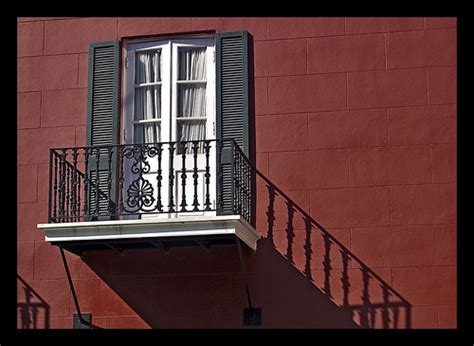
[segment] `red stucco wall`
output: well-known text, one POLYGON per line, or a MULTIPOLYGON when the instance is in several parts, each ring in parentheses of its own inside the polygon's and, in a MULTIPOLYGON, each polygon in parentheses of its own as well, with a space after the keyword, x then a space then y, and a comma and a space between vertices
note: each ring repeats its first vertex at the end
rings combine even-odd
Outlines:
MULTIPOLYGON (((269 194, 261 179, 258 183, 257 230, 264 236, 256 253, 244 250, 254 304, 263 308, 263 327, 352 327, 361 324, 360 316, 340 307, 343 301, 341 250, 361 260, 348 263, 348 304, 360 304, 364 292, 360 267, 362 262, 410 303, 411 328, 456 328, 456 20, 452 18, 411 18, 18 18, 18 206, 18 303, 42 301, 36 328, 70 328, 75 310, 58 249, 44 242, 36 224, 47 222, 48 148, 85 145, 87 54, 89 42, 119 39, 128 36, 212 30, 221 31, 247 30, 253 35, 256 155, 257 168, 342 244, 333 244, 325 262, 324 241, 316 228, 308 239, 301 211, 289 216, 286 201, 279 193, 274 200, 273 224, 268 225, 269 194), (328 277, 328 258, 332 266, 328 277)), ((167 254, 151 251, 133 252, 120 256, 113 251, 68 257, 82 312, 93 312, 93 324, 105 328, 218 327, 241 327, 245 297, 236 248, 176 249, 167 254)), ((383 299, 378 278, 369 280, 370 302, 383 299)), ((387 326, 406 327, 391 310, 387 326)), ((384 327, 383 312, 376 310, 373 327, 384 327)), ((18 327, 33 326, 18 314, 18 327)))

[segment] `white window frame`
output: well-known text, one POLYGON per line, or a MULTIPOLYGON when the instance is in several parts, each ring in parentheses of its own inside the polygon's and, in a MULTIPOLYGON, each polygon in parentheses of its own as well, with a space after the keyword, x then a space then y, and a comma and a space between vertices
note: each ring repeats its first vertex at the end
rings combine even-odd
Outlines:
POLYGON ((215 61, 215 37, 193 37, 191 38, 172 38, 141 42, 131 41, 127 42, 123 45, 122 56, 124 56, 122 70, 122 106, 121 122, 122 126, 120 139, 122 144, 132 144, 134 140, 134 123, 161 122, 161 142, 177 141, 177 122, 190 120, 177 120, 178 99, 177 95, 178 53, 179 47, 206 47, 206 70, 207 74, 206 85, 206 139, 216 139, 215 127, 216 123, 216 102, 215 98, 216 90, 215 61), (144 120, 134 121, 135 71, 135 51, 152 50, 161 49, 160 57, 162 66, 161 73, 161 120, 144 120))
MULTIPOLYGON (((182 47, 206 47, 206 140, 216 139, 215 125, 216 121, 216 94, 215 37, 203 37, 172 38, 141 41, 126 41, 123 46, 122 53, 123 58, 122 67, 122 96, 121 133, 120 140, 122 144, 133 144, 134 129, 135 69, 135 57, 136 51, 161 49, 161 120, 143 120, 135 123, 161 122, 161 142, 177 142, 178 78, 178 49, 182 47)), ((216 210, 216 172, 216 141, 211 143, 210 159, 211 179, 210 185, 211 207, 216 210)), ((190 212, 181 213, 177 212, 157 215, 148 215, 142 214, 141 218, 171 218, 187 216, 211 216, 216 215, 216 211, 205 211, 196 213, 190 212)), ((175 184, 174 194, 176 201, 175 209, 179 210, 179 195, 178 184, 175 184)), ((169 167, 166 158, 167 150, 163 154, 162 169, 166 173, 169 167)), ((162 200, 165 205, 168 199, 168 192, 166 186, 162 191, 162 200)), ((204 154, 198 154, 198 166, 203 168, 204 154)), ((162 182, 165 187, 169 178, 164 173, 162 182)), ((186 167, 190 167, 192 156, 188 154, 186 167)), ((179 170, 180 162, 175 162, 175 169, 179 170)), ((154 173, 153 167, 149 173, 154 173)))

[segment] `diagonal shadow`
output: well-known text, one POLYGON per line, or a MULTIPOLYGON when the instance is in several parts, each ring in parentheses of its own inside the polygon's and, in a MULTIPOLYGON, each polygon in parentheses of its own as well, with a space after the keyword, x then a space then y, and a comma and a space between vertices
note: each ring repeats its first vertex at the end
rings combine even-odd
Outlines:
POLYGON ((19 302, 21 294, 17 293, 17 308, 21 323, 18 329, 33 329, 42 328, 49 329, 50 317, 50 307, 42 297, 19 275, 17 273, 17 279, 21 285, 21 289, 24 296, 24 301, 19 302), (42 320, 45 325, 40 325, 42 320))
POLYGON ((276 215, 275 203, 278 198, 286 205, 286 213, 281 213, 280 217, 286 219, 286 244, 280 248, 286 247, 286 251, 282 254, 291 264, 295 265, 293 257, 295 233, 294 229, 295 215, 302 219, 305 231, 304 249, 304 266, 300 271, 333 302, 342 309, 350 312, 353 319, 361 328, 411 328, 411 304, 396 291, 385 281, 315 220, 302 208, 258 170, 253 168, 257 176, 263 180, 268 196, 266 216, 267 238, 275 248, 277 247, 274 240, 276 215), (316 237, 320 238, 322 274, 318 281, 313 278, 314 267, 313 242, 316 237), (333 263, 337 261, 339 268, 333 268, 333 263), (360 291, 360 295, 356 296, 352 293, 360 291), (334 280, 334 275, 338 275, 338 280, 334 280), (352 286, 358 288, 351 290, 352 286), (332 293, 337 290, 337 295, 332 293))
MULTIPOLYGON (((260 172, 255 171, 265 183, 266 192, 265 215, 266 235, 259 241, 256 253, 244 246, 244 253, 252 299, 263 312, 262 328, 411 328, 411 305, 385 281, 260 172), (294 242, 304 233, 304 242, 294 242), (276 236, 282 232, 284 236, 283 242, 276 236), (285 227, 283 232, 277 228, 283 223, 285 227)), ((166 252, 151 250, 128 250, 120 254, 111 250, 106 252, 94 251, 83 253, 83 259, 112 290, 120 296, 137 315, 152 328, 242 328, 242 309, 246 304, 245 289, 241 274, 241 269, 236 250, 227 246, 211 247, 171 248, 166 252)), ((256 229, 262 234, 264 229, 256 229)))
MULTIPOLYGON (((256 300, 265 312, 264 327, 355 328, 411 328, 411 305, 385 281, 264 175, 249 163, 254 175, 263 181, 265 192, 266 237, 260 241, 256 257, 247 251, 246 259, 254 268, 249 276, 256 295, 256 300), (285 287, 284 295, 274 287, 285 287), (297 244, 303 232, 305 242, 297 244), (282 230, 286 237, 281 239, 282 230)), ((164 282, 164 278, 185 274, 192 278, 195 273, 190 268, 198 271, 208 269, 207 273, 213 273, 215 265, 210 263, 194 250, 181 249, 166 257, 145 251, 142 255, 137 253, 132 256, 105 255, 91 256, 84 254, 83 259, 148 325, 154 328, 165 326, 170 327, 197 326, 196 321, 205 317, 207 308, 215 303, 211 301, 200 306, 189 300, 188 305, 178 302, 180 296, 169 299, 167 290, 162 290, 162 296, 155 293, 164 287, 187 296, 189 289, 199 293, 194 300, 202 300, 209 290, 208 284, 199 280, 191 285, 187 280, 176 281, 174 285, 164 282), (130 281, 130 276, 144 274, 144 278, 130 281), (185 290, 175 288, 181 285, 190 286, 185 290), (176 307, 180 307, 183 313, 176 313, 176 307), (189 256, 191 250, 195 252, 194 256, 189 256), (194 314, 195 320, 189 318, 194 314)), ((241 268, 232 261, 224 272, 217 271, 221 283, 232 287, 229 299, 231 308, 218 308, 215 315, 220 318, 203 325, 207 327, 241 326, 239 318, 244 302, 237 297, 235 290, 243 290, 241 278, 232 273, 239 273, 241 268), (233 305, 233 298, 241 304, 233 305)), ((229 252, 207 250, 216 263, 226 263, 225 257, 229 257, 229 252)), ((260 198, 262 192, 256 189, 258 179, 253 179, 254 189, 260 198)), ((217 284, 210 289, 219 289, 217 284)))
MULTIPOLYGON (((206 249, 202 247, 178 248, 169 248, 167 253, 157 250, 127 250, 121 254, 111 250, 85 252, 82 257, 85 262, 150 328, 243 328, 243 309, 247 303, 241 269, 237 251, 234 245, 226 246, 221 245, 206 249)), ((261 239, 258 244, 258 251, 254 252, 246 246, 242 249, 248 272, 249 285, 253 302, 263 310, 263 328, 358 328, 347 311, 341 309, 322 292, 310 282, 273 247, 270 239, 261 239)), ((79 301, 86 298, 79 295, 79 301)))
MULTIPOLYGON (((262 328, 411 328, 411 304, 315 220, 286 194, 255 168, 256 175, 263 180, 265 189, 265 222, 259 232, 267 234, 259 241, 256 253, 244 246, 244 253, 252 299, 263 312, 262 328), (296 242, 303 234, 304 242, 296 242)), ((119 254, 114 250, 84 252, 82 256, 85 263, 151 328, 242 328, 242 309, 246 304, 245 289, 241 274, 241 269, 236 250, 227 246, 203 247, 169 248, 167 252, 152 250, 127 250, 119 254)))

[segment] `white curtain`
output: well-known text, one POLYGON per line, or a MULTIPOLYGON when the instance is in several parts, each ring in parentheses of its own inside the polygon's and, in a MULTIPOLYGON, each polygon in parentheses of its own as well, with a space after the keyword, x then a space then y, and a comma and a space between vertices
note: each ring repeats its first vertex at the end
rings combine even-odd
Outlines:
MULTIPOLYGON (((206 117, 206 83, 193 83, 189 84, 185 84, 179 84, 178 117, 183 118, 206 117)), ((179 80, 190 81, 206 81, 206 48, 185 48, 179 50, 179 72, 178 76, 179 80)), ((182 141, 201 140, 205 139, 205 130, 206 120, 185 120, 178 122, 178 140, 182 141)))
POLYGON ((182 48, 179 52, 179 80, 206 80, 206 69, 205 58, 206 48, 182 48))
MULTIPOLYGON (((152 85, 150 86, 136 86, 135 91, 135 120, 140 120, 161 119, 161 85, 152 85)), ((161 82, 161 70, 160 51, 145 51, 136 53, 136 59, 135 84, 161 82)), ((139 143, 156 142, 161 140, 160 122, 155 123, 139 124, 135 124, 135 142, 139 143)))

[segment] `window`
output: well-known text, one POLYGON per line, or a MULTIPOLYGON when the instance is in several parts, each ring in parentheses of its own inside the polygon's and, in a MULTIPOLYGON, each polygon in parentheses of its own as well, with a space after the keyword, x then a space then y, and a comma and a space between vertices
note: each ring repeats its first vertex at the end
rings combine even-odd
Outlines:
MULTIPOLYGON (((130 40, 92 43, 90 47, 89 64, 87 146, 105 145, 110 148, 89 149, 89 161, 94 163, 88 166, 89 185, 98 187, 99 204, 102 216, 152 212, 166 214, 177 213, 177 207, 194 212, 196 196, 199 201, 199 210, 212 204, 211 209, 218 215, 234 214, 239 211, 238 202, 244 199, 251 200, 252 191, 248 191, 245 198, 234 193, 236 181, 235 172, 233 142, 237 143, 245 155, 249 156, 249 99, 248 32, 216 33, 213 37, 174 38, 150 40, 130 40), (135 144, 159 142, 164 154, 151 162, 145 163, 140 153, 134 151, 133 155, 127 156, 122 152, 125 147, 140 150, 151 146, 130 146, 135 144), (198 152, 190 142, 185 149, 181 144, 190 141, 201 141, 198 152), (126 205, 130 200, 137 211, 126 211, 126 205), (201 142, 205 139, 214 143, 211 150, 201 142), (198 172, 190 171, 190 167, 199 167, 198 172), (197 186, 199 191, 191 190, 197 186), (140 166, 140 173, 135 172, 140 166)), ((92 194, 84 199, 93 199, 92 194)))
MULTIPOLYGON (((122 139, 122 143, 141 143, 202 140, 215 138, 215 83, 214 38, 196 38, 194 39, 178 39, 136 43, 132 42, 123 48, 126 57, 125 64, 123 99, 124 104, 122 117, 124 126, 122 139)), ((199 151, 202 153, 202 144, 199 151)))
MULTIPOLYGON (((151 168, 143 176, 145 180, 152 182, 156 181, 157 171, 167 172, 171 169, 174 173, 172 182, 168 173, 161 174, 162 186, 174 186, 173 191, 163 187, 158 198, 156 188, 151 195, 155 200, 159 198, 171 205, 169 198, 173 199, 176 212, 166 216, 178 216, 179 206, 183 204, 191 208, 195 197, 199 207, 205 204, 206 191, 205 175, 206 159, 204 149, 204 140, 215 139, 215 91, 214 38, 196 38, 192 39, 174 39, 144 42, 132 42, 124 46, 125 64, 122 119, 124 124, 122 143, 127 144, 179 142, 172 157, 168 145, 164 144, 160 168, 156 159, 149 158, 146 163, 151 168), (180 184, 183 172, 191 180, 196 173, 198 189, 194 191, 193 182, 186 184, 184 190, 180 184), (192 155, 194 147, 192 141, 199 141, 196 158, 192 155), (188 156, 181 156, 185 150, 188 156), (195 173, 194 164, 199 168, 195 173), (187 143, 185 148, 180 143, 187 143)), ((216 209, 216 175, 212 174, 210 178, 209 196, 212 210, 216 209)), ((133 160, 125 160, 126 185, 136 179, 136 175, 130 173, 133 160)), ((210 171, 215 172, 216 154, 216 144, 212 141, 209 161, 210 171)), ((192 213, 187 210, 185 215, 216 214, 202 211, 192 213)))

